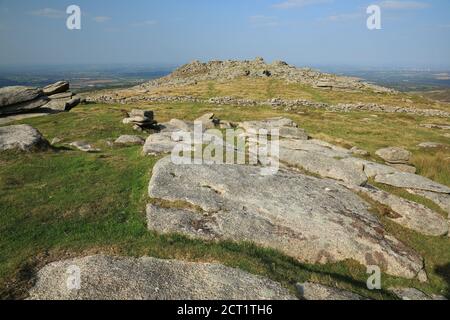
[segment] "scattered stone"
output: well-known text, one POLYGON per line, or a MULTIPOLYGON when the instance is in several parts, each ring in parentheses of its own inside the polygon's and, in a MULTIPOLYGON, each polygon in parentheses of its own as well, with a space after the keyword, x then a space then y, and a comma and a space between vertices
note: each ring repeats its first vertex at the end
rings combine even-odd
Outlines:
POLYGON ((133 258, 101 256, 101 255, 56 262, 48 265, 38 272, 35 286, 29 291, 29 300, 295 300, 297 299, 278 283, 262 277, 253 275, 243 271, 218 264, 196 263, 191 263, 174 260, 163 260, 147 257, 137 259, 133 258), (74 266, 80 269, 82 285, 79 290, 70 290, 67 285, 67 270, 74 266))
POLYGON ((172 132, 162 132, 160 133, 156 133, 149 136, 146 140, 143 149, 144 155, 151 155, 166 154, 171 153, 176 146, 177 142, 172 140, 172 132))
POLYGON ((377 151, 376 152, 377 157, 378 156, 387 162, 391 164, 407 164, 409 161, 412 154, 408 151, 402 148, 395 147, 391 147, 389 148, 381 149, 377 151))
POLYGON ((70 87, 69 82, 65 81, 60 81, 53 84, 47 86, 43 88, 43 93, 48 96, 54 95, 56 94, 63 93, 69 90, 70 87))
POLYGON ((133 135, 122 135, 114 142, 115 144, 124 145, 144 145, 145 141, 142 137, 133 135))
POLYGON ((352 192, 332 180, 323 180, 289 171, 281 171, 272 176, 261 176, 260 168, 251 166, 229 165, 174 165, 168 156, 157 163, 153 170, 153 175, 149 188, 150 197, 171 202, 185 202, 190 205, 185 209, 173 209, 152 205, 147 208, 148 228, 163 233, 180 233, 197 238, 213 240, 251 241, 259 245, 279 250, 302 262, 323 264, 353 259, 364 265, 379 265, 389 274, 407 278, 418 278, 422 281, 426 280, 422 257, 385 232, 377 218, 368 211, 368 204, 352 192), (197 208, 203 212, 196 212, 192 207, 197 208))
POLYGON ((301 298, 304 300, 317 301, 328 301, 326 300, 335 301, 339 301, 362 300, 368 300, 357 294, 345 290, 322 285, 320 284, 309 282, 301 284, 297 284, 297 289, 301 298))
POLYGON ((425 142, 418 145, 419 148, 442 148, 446 147, 446 145, 441 143, 431 142, 425 142))
POLYGON ((134 109, 130 112, 129 116, 132 117, 139 117, 146 118, 152 120, 154 119, 154 112, 149 110, 134 109))
POLYGON ((357 147, 353 147, 350 151, 353 155, 365 156, 369 156, 370 154, 369 152, 363 149, 357 147))
POLYGON ((86 152, 99 152, 102 150, 94 148, 93 146, 88 143, 84 141, 77 141, 72 143, 71 142, 70 146, 74 147, 81 151, 86 152))
POLYGON ((31 151, 43 151, 49 149, 50 145, 46 139, 42 135, 38 130, 28 125, 11 125, 13 126, 0 127, 0 151, 12 150, 31 151))
POLYGON ((196 122, 201 122, 203 130, 213 129, 217 126, 216 125, 220 123, 220 120, 216 119, 214 113, 208 113, 193 121, 196 122))
POLYGON ((194 126, 194 124, 190 123, 189 124, 184 121, 177 119, 173 119, 168 123, 172 126, 182 131, 189 132, 193 132, 194 126))
POLYGON ((154 112, 152 111, 146 110, 134 109, 128 114, 128 118, 123 119, 122 123, 125 124, 132 124, 135 131, 138 131, 143 132, 144 130, 151 129, 156 130, 157 128, 157 121, 154 120, 154 112))
POLYGON ((389 166, 390 166, 398 170, 398 171, 412 174, 416 174, 417 170, 414 166, 405 164, 389 164, 389 166))
POLYGON ((433 129, 450 130, 450 125, 433 124, 422 124, 421 127, 432 129, 433 129))
POLYGON ((445 297, 437 295, 432 295, 430 296, 419 290, 414 288, 390 288, 389 291, 390 291, 400 299, 403 300, 413 301, 428 300, 447 300, 445 297))
POLYGON ((370 186, 366 188, 358 187, 351 187, 352 190, 359 192, 367 196, 374 201, 388 207, 392 212, 387 213, 387 218, 407 228, 428 236, 440 236, 447 235, 449 230, 448 221, 443 216, 420 204, 407 200, 370 186))
POLYGON ((375 177, 376 182, 400 188, 411 189, 416 189, 426 191, 430 191, 438 193, 450 194, 450 188, 446 186, 440 184, 422 176, 406 173, 400 172, 390 174, 380 174, 375 177))

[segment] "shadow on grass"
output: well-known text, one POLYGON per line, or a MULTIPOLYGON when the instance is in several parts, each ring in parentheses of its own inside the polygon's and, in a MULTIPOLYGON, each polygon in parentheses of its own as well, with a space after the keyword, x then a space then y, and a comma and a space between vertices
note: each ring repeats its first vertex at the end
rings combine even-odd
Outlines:
POLYGON ((447 288, 445 294, 443 295, 450 299, 450 263, 444 265, 436 267, 435 271, 436 273, 437 274, 443 278, 447 285, 447 288))

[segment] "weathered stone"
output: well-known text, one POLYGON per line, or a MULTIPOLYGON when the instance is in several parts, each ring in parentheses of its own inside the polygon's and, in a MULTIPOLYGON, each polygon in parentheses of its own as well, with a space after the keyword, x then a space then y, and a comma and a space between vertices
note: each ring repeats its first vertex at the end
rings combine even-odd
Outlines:
POLYGON ((62 92, 64 93, 55 94, 48 97, 51 100, 65 99, 68 100, 70 99, 75 95, 71 92, 62 92))
POLYGON ((428 191, 419 190, 411 189, 407 189, 408 192, 412 194, 421 196, 428 199, 432 201, 445 211, 450 214, 450 194, 437 193, 428 191))
POLYGON ((43 88, 43 91, 45 95, 49 96, 65 92, 69 90, 70 86, 69 82, 65 81, 59 81, 55 83, 47 86, 43 88))
POLYGON ((14 114, 26 112, 40 108, 44 106, 48 102, 48 98, 44 96, 42 96, 33 100, 19 103, 11 105, 0 107, 0 115, 14 114))
POLYGON ((387 214, 387 218, 402 226, 428 236, 440 236, 447 235, 449 230, 448 221, 444 217, 430 209, 422 205, 399 197, 373 187, 364 188, 362 187, 349 187, 354 191, 359 192, 367 196, 374 201, 388 207, 393 211, 387 214))
POLYGON ((102 150, 93 147, 93 146, 88 143, 84 141, 75 141, 70 144, 70 146, 74 147, 81 151, 86 152, 99 152, 102 150))
POLYGON ((218 121, 213 117, 215 116, 214 113, 208 113, 195 120, 195 122, 200 123, 202 123, 203 130, 214 129, 216 126, 220 121, 218 121))
POLYGON ((143 137, 132 135, 123 135, 116 139, 114 143, 116 144, 123 145, 142 145, 145 143, 145 139, 141 138, 143 137))
POLYGON ((275 129, 283 127, 292 127, 297 128, 298 126, 295 122, 290 119, 280 117, 274 118, 260 121, 248 121, 240 123, 237 125, 247 131, 251 130, 255 130, 257 131, 263 129, 268 130, 275 129))
POLYGON ((190 123, 191 124, 189 124, 184 121, 177 119, 173 119, 168 123, 172 126, 182 131, 188 132, 192 132, 194 128, 194 125, 190 123))
POLYGON ((154 112, 149 110, 133 109, 129 114, 129 115, 131 118, 135 117, 139 117, 148 119, 153 120, 154 118, 154 112))
POLYGON ((404 164, 389 164, 389 166, 390 166, 398 170, 398 171, 412 174, 416 174, 417 170, 415 166, 404 164))
POLYGON ((356 147, 354 147, 350 149, 350 152, 355 155, 365 156, 369 156, 370 154, 369 152, 363 149, 356 147))
POLYGON ((351 156, 348 150, 330 145, 325 142, 318 140, 310 140, 288 139, 283 139, 279 141, 280 148, 283 148, 293 150, 299 150, 317 153, 327 157, 334 158, 346 158, 351 156))
POLYGON ((211 300, 292 300, 297 299, 289 291, 277 283, 262 277, 253 275, 243 271, 217 264, 197 263, 191 263, 174 260, 163 260, 147 257, 138 259, 132 258, 102 256, 101 255, 56 262, 48 265, 38 272, 36 284, 29 292, 29 299, 34 300, 211 300), (81 280, 80 289, 69 289, 67 285, 67 271, 76 266, 80 272, 81 280))
POLYGON ((73 98, 69 99, 53 99, 43 106, 43 109, 47 109, 60 112, 69 111, 75 107, 80 103, 80 98, 79 98, 75 96, 73 98))
POLYGON ((48 149, 50 145, 46 139, 42 135, 39 131, 32 127, 28 125, 11 125, 13 126, 0 127, 0 151, 10 150, 33 151, 40 151, 48 149))
POLYGON ((431 142, 425 142, 420 144, 419 143, 418 147, 423 148, 442 148, 448 146, 446 145, 441 143, 431 142))
POLYGON ((282 138, 293 139, 306 140, 310 139, 308 134, 304 129, 293 127, 280 127, 279 130, 279 136, 282 138))
POLYGON ((43 93, 41 89, 29 87, 21 86, 12 86, 8 87, 0 88, 0 114, 2 114, 2 107, 13 105, 33 100, 40 97, 43 93))
POLYGON ((320 284, 309 282, 301 284, 297 284, 297 289, 301 298, 304 300, 315 301, 325 301, 329 300, 334 301, 339 301, 362 300, 368 300, 357 294, 345 290, 322 285, 320 284))
POLYGON ((419 290, 414 288, 390 288, 389 291, 390 291, 400 299, 403 300, 413 301, 428 300, 447 300, 446 298, 442 296, 434 295, 430 296, 419 290))
POLYGON ((411 154, 410 152, 402 148, 394 147, 390 147, 392 148, 379 149, 381 150, 376 151, 376 155, 383 159, 384 160, 389 163, 398 164, 406 164, 410 161, 411 154))
POLYGON ((177 142, 172 140, 172 132, 160 132, 162 133, 151 134, 146 140, 143 149, 144 155, 155 155, 160 154, 171 153, 175 146, 176 146, 177 142))
POLYGON ((147 211, 149 229, 165 233, 181 233, 197 238, 216 240, 250 241, 263 246, 280 250, 302 262, 323 264, 353 259, 364 265, 379 265, 390 274, 408 278, 418 277, 422 280, 427 279, 423 269, 423 262, 419 255, 385 232, 383 226, 367 209, 368 204, 352 192, 331 180, 323 180, 288 171, 281 171, 272 176, 261 176, 259 167, 232 165, 174 165, 168 156, 157 163, 153 170, 153 175, 149 188, 150 197, 171 202, 185 202, 203 211, 199 213, 192 209, 171 209, 159 206, 149 205, 147 211))
POLYGON ((450 188, 446 186, 440 184, 422 176, 418 175, 400 172, 390 174, 380 174, 375 177, 376 182, 400 188, 415 189, 440 193, 450 194, 450 188))
POLYGON ((78 97, 73 97, 73 98, 68 101, 67 100, 66 107, 66 111, 69 111, 74 108, 79 104, 80 104, 81 99, 78 97))
POLYGON ((287 165, 301 168, 310 172, 324 177, 342 181, 354 185, 362 185, 366 183, 368 179, 367 178, 363 171, 363 167, 351 162, 347 162, 332 158, 316 152, 308 152, 300 150, 295 150, 283 148, 280 148, 280 160, 287 165))

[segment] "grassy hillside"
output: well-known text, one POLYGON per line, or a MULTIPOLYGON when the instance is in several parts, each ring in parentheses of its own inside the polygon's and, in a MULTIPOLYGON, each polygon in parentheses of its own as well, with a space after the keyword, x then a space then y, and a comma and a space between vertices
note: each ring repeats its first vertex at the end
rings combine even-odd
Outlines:
MULTIPOLYGON (((227 96, 231 97, 261 100, 265 100, 274 98, 291 99, 303 99, 318 102, 322 102, 330 104, 347 103, 373 103, 412 108, 425 109, 430 108, 450 111, 450 104, 438 102, 418 94, 398 93, 400 94, 378 93, 367 90, 359 92, 352 92, 315 88, 311 86, 307 85, 293 83, 289 84, 282 80, 266 78, 259 78, 251 79, 243 78, 224 82, 210 81, 201 81, 194 85, 176 86, 164 86, 152 89, 145 95, 154 96, 184 96, 188 95, 203 98, 227 96)), ((122 92, 126 96, 136 93, 126 90, 122 92)))
MULTIPOLYGON (((68 113, 20 121, 35 126, 50 140, 55 137, 62 139, 56 150, 38 154, 4 153, 0 155, 0 275, 0 298, 23 297, 32 283, 34 270, 44 264, 58 259, 101 252, 105 253, 136 256, 148 255, 163 258, 172 258, 200 261, 219 262, 276 280, 291 288, 293 284, 310 279, 351 289, 376 299, 392 298, 386 291, 372 292, 365 289, 366 274, 364 268, 352 261, 324 266, 301 264, 275 251, 259 248, 250 244, 237 244, 228 242, 212 243, 188 239, 179 235, 162 236, 147 231, 144 210, 148 201, 147 190, 152 168, 159 158, 142 156, 140 147, 121 148, 108 146, 107 142, 123 134, 132 134, 130 127, 122 124, 122 109, 129 110, 137 106, 96 105, 84 105, 68 113), (66 144, 76 140, 86 140, 103 150, 99 153, 89 154, 69 149, 66 144)), ((420 123, 443 123, 443 119, 433 119, 398 115, 355 113, 341 114, 318 111, 307 111, 303 114, 288 114, 266 108, 221 107, 198 104, 165 104, 137 107, 155 110, 157 121, 163 122, 173 118, 192 120, 209 111, 215 112, 219 118, 235 121, 258 119, 281 115, 291 117, 315 137, 346 146, 359 146, 372 152, 384 146, 405 146, 414 153, 413 161, 423 175, 450 186, 450 149, 430 151, 420 150, 415 146, 423 141, 449 142, 443 131, 421 128, 420 123)), ((387 276, 383 278, 383 288, 395 285, 414 286, 431 293, 450 295, 450 239, 426 237, 397 226, 381 217, 387 229, 425 257, 430 281, 425 284, 387 276)), ((269 94, 270 88, 253 94, 269 94)), ((218 85, 209 90, 228 90, 218 85)))

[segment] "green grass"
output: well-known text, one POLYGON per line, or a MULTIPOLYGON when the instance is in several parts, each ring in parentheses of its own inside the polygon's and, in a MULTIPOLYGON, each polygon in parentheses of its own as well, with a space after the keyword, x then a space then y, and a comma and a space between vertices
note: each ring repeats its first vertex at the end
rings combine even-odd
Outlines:
MULTIPOLYGON (((372 152, 377 148, 389 145, 404 145, 412 149, 415 157, 425 157, 426 153, 414 147, 417 143, 425 141, 445 142, 438 131, 416 127, 420 122, 433 120, 381 114, 372 124, 361 121, 371 114, 339 114, 308 110, 305 114, 289 114, 265 108, 224 107, 196 104, 165 104, 148 106, 85 105, 67 113, 19 121, 35 126, 50 140, 55 137, 62 139, 56 151, 32 154, 11 152, 0 154, 0 284, 0 298, 23 298, 31 285, 35 271, 47 263, 60 259, 98 253, 180 259, 195 261, 218 262, 271 278, 292 289, 295 283, 310 280, 350 289, 375 299, 393 298, 386 291, 372 292, 367 290, 365 284, 367 276, 363 267, 352 261, 321 266, 302 264, 276 251, 262 248, 246 243, 218 242, 206 242, 175 235, 162 236, 146 230, 145 207, 151 200, 146 196, 152 168, 159 158, 142 156, 140 147, 118 148, 108 147, 107 141, 113 140, 122 134, 132 134, 130 127, 122 124, 122 110, 140 107, 155 110, 157 121, 162 122, 175 118, 192 120, 207 112, 214 112, 222 119, 239 121, 283 115, 291 117, 314 136, 343 145, 356 145, 372 152), (85 140, 103 150, 98 153, 90 154, 68 149, 67 144, 76 140, 85 140)), ((425 237, 399 227, 384 218, 383 223, 397 237, 425 256, 430 282, 425 284, 387 276, 383 276, 383 289, 392 285, 413 286, 429 292, 449 295, 450 239, 425 237)), ((426 174, 434 175, 439 182, 450 185, 449 168, 441 163, 445 157, 450 157, 447 150, 439 150, 443 154, 435 159, 434 155, 427 157, 426 168, 418 168, 426 174)))

